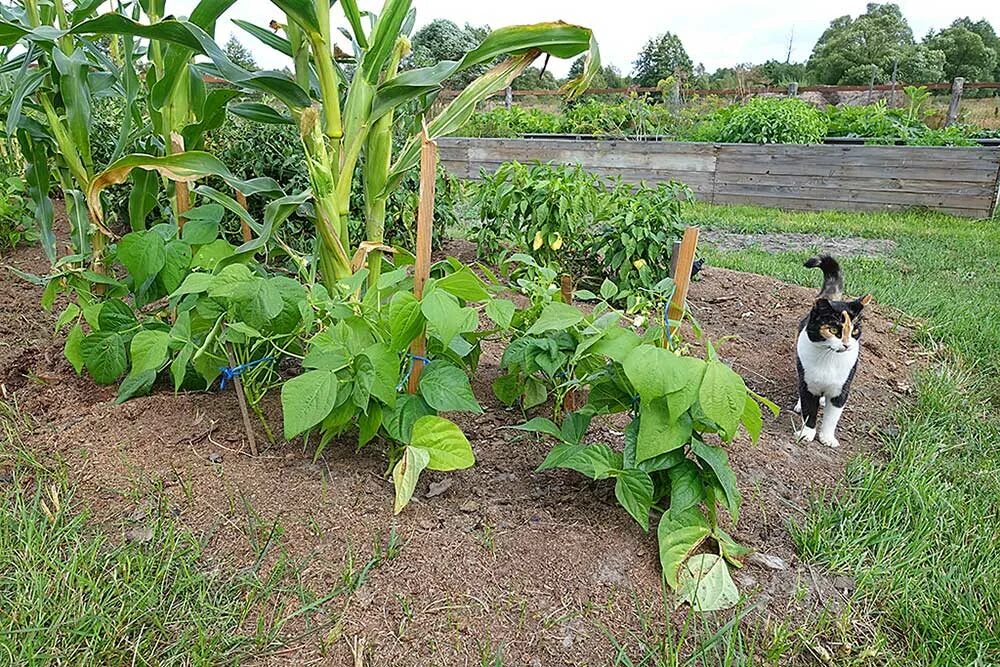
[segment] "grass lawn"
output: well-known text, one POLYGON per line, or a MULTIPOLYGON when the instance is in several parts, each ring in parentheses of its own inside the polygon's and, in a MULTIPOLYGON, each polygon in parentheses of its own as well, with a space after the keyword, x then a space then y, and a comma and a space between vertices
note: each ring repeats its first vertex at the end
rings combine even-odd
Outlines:
MULTIPOLYGON (((899 434, 884 440, 885 452, 876 459, 863 457, 853 462, 840 492, 815 501, 806 519, 792 531, 802 557, 856 577, 859 592, 885 632, 901 650, 896 665, 991 665, 1000 660, 1000 570, 995 564, 1000 524, 1000 417, 996 416, 1000 395, 1000 225, 995 221, 973 221, 926 213, 887 214, 795 213, 756 208, 697 205, 688 217, 696 224, 742 232, 805 232, 826 235, 893 239, 899 244, 888 258, 849 258, 842 261, 850 294, 874 293, 876 301, 923 320, 921 336, 928 345, 943 344, 942 353, 916 378, 916 399, 899 414, 899 434)), ((805 285, 819 285, 817 271, 802 268, 804 253, 722 252, 705 252, 710 264, 770 275, 805 285)))

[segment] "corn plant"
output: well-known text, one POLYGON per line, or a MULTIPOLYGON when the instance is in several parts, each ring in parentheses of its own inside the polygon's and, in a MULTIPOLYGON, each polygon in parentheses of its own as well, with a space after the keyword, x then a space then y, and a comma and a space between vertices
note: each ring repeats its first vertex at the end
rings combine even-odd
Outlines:
POLYGON ((320 241, 320 266, 327 284, 352 273, 351 258, 369 256, 370 284, 376 284, 381 271, 386 198, 418 161, 421 136, 415 130, 397 156, 392 155, 392 129, 401 110, 414 102, 422 112, 445 80, 466 69, 506 58, 475 80, 435 117, 425 121, 425 130, 431 139, 457 131, 471 116, 477 103, 508 85, 542 53, 567 58, 590 52, 583 76, 567 85, 567 94, 579 94, 599 67, 599 55, 590 29, 559 23, 509 27, 492 32, 479 46, 458 62, 446 61, 431 67, 399 72, 399 64, 410 48, 407 36, 415 19, 411 0, 386 0, 379 15, 369 15, 371 27, 366 31, 356 0, 344 0, 339 4, 349 24, 356 68, 349 80, 335 62, 330 28, 330 3, 323 0, 274 0, 274 4, 285 13, 285 22, 273 24, 284 36, 244 22, 236 23, 268 45, 293 58, 295 82, 306 89, 314 78, 316 105, 288 104, 289 117, 255 105, 236 105, 234 112, 265 122, 297 122, 303 140, 316 212, 316 227, 320 241), (347 215, 355 166, 362 157, 367 241, 354 253, 349 252, 347 215))

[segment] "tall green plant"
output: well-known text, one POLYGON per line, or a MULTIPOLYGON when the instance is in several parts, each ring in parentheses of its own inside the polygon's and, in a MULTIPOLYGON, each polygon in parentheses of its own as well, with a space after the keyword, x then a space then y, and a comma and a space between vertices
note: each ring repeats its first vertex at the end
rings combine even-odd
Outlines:
MULTIPOLYGON (((589 52, 588 62, 583 75, 566 86, 568 94, 579 94, 599 67, 599 56, 591 30, 559 22, 504 28, 489 34, 480 45, 459 61, 444 61, 430 67, 398 72, 400 62, 410 49, 407 37, 415 18, 411 0, 386 0, 380 13, 371 17, 371 30, 365 29, 355 0, 339 3, 349 26, 356 61, 353 75, 349 80, 334 60, 330 30, 330 4, 322 0, 273 0, 286 15, 283 38, 250 23, 236 23, 272 47, 292 57, 295 64, 294 82, 306 89, 314 79, 313 94, 319 105, 288 105, 290 117, 297 123, 304 143, 316 213, 315 223, 320 241, 320 266, 328 286, 351 273, 347 220, 355 165, 364 157, 365 226, 368 238, 360 250, 363 255, 370 253, 370 284, 377 282, 381 268, 379 252, 384 236, 386 198, 407 172, 417 166, 421 135, 415 128, 397 157, 392 154, 392 129, 405 109, 416 108, 422 115, 443 82, 457 73, 507 57, 473 81, 435 117, 424 119, 423 128, 431 139, 457 131, 471 116, 477 103, 508 85, 542 53, 567 58, 589 52)), ((255 107, 235 106, 234 112, 265 122, 289 122, 287 117, 255 107)), ((411 120, 406 127, 420 127, 411 120)))

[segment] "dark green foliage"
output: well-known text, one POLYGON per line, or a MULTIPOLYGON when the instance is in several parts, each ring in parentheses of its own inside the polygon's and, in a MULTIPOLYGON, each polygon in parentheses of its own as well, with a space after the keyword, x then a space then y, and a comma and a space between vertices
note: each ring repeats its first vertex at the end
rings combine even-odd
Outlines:
POLYGON ((649 40, 640 52, 634 64, 635 71, 634 80, 637 85, 647 87, 656 87, 660 81, 676 75, 683 75, 692 71, 692 62, 678 36, 669 31, 655 38, 649 40))
POLYGON ((23 179, 19 176, 4 175, 0 170, 0 252, 13 248, 23 240, 34 238, 33 219, 28 208, 28 202, 23 179))
POLYGON ((823 84, 869 84, 873 75, 876 83, 888 82, 897 63, 900 80, 917 83, 938 81, 943 75, 943 55, 914 42, 912 31, 898 5, 869 3, 865 13, 853 19, 849 16, 842 16, 834 20, 816 43, 807 65, 809 75, 817 82, 823 84))
POLYGON ((480 221, 471 231, 481 256, 498 265, 510 253, 528 254, 538 263, 572 275, 579 286, 598 290, 606 278, 616 284, 614 300, 631 309, 640 306, 647 291, 669 275, 669 259, 672 241, 680 236, 683 230, 682 205, 692 197, 689 189, 678 183, 660 183, 654 187, 605 181, 578 167, 539 164, 523 165, 515 162, 503 165, 476 187, 474 197, 479 205, 480 221))
POLYGON ((993 78, 997 67, 998 52, 984 43, 982 36, 963 26, 950 26, 927 39, 926 43, 929 48, 942 52, 945 58, 944 74, 947 79, 962 77, 969 81, 987 81, 993 78))
POLYGON ((500 106, 486 112, 475 113, 461 130, 459 135, 473 137, 515 137, 525 134, 556 134, 562 132, 562 120, 559 115, 540 109, 513 106, 509 109, 500 106))
POLYGON ((801 144, 820 143, 826 134, 826 122, 822 114, 812 106, 798 99, 790 98, 756 97, 745 104, 727 109, 722 114, 724 118, 719 126, 718 141, 736 143, 796 143, 801 144))
MULTIPOLYGON (((480 43, 490 30, 467 25, 463 29, 448 19, 435 19, 414 34, 412 40, 412 52, 405 64, 410 67, 429 67, 445 60, 459 61, 480 43)), ((458 74, 447 82, 445 87, 458 90, 462 89, 487 70, 488 66, 484 64, 470 68, 458 74)))
POLYGON ((511 89, 522 90, 555 90, 560 86, 552 72, 547 70, 543 72, 540 68, 532 66, 527 68, 524 72, 513 81, 511 85, 511 89))

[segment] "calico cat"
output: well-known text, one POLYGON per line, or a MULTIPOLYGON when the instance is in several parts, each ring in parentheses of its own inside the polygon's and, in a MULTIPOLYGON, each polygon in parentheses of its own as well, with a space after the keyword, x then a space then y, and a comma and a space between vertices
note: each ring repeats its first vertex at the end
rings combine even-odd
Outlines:
POLYGON ((824 254, 807 260, 804 265, 809 268, 820 268, 824 275, 823 286, 809 315, 800 322, 796 348, 797 366, 799 385, 799 402, 794 410, 803 416, 803 426, 795 434, 799 442, 811 442, 816 438, 819 407, 824 406, 823 420, 818 432, 820 442, 831 447, 839 446, 835 431, 846 402, 859 360, 862 311, 871 299, 871 295, 848 301, 843 299, 843 279, 838 262, 832 256, 824 254))

